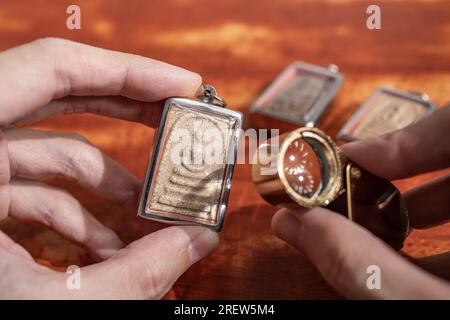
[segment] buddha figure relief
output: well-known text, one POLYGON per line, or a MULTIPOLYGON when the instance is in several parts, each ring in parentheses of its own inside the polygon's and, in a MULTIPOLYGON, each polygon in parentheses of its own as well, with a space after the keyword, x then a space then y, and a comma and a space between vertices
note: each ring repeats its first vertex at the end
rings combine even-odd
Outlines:
POLYGON ((227 119, 218 117, 203 113, 189 111, 174 105, 171 109, 167 121, 168 130, 165 138, 164 149, 157 165, 154 188, 150 192, 147 204, 147 209, 165 212, 171 215, 187 215, 203 221, 212 222, 216 220, 223 183, 223 179, 227 164, 227 151, 230 140, 231 124, 227 119))

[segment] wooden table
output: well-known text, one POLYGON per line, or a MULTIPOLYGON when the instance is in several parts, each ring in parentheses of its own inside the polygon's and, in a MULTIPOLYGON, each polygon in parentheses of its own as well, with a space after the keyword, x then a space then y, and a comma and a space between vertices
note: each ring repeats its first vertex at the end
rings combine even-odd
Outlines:
MULTIPOLYGON (((377 1, 382 10, 382 30, 370 31, 366 28, 366 9, 369 3, 357 0, 292 0, 288 1, 242 0, 213 1, 207 0, 140 1, 98 0, 75 1, 82 9, 82 30, 72 31, 65 29, 66 8, 71 2, 2 0, 0 8, 0 49, 4 49, 45 36, 62 37, 102 47, 144 55, 176 64, 200 73, 206 82, 213 84, 228 101, 231 107, 246 112, 252 102, 271 80, 291 61, 300 60, 320 65, 337 64, 345 75, 346 82, 320 127, 333 136, 365 98, 377 87, 382 85, 427 92, 439 106, 450 100, 450 1, 377 1)), ((167 297, 184 299, 221 298, 247 299, 278 298, 292 299, 311 298, 340 298, 321 278, 317 271, 305 258, 270 233, 270 221, 275 209, 263 202, 250 182, 249 165, 239 165, 236 169, 228 213, 219 248, 214 254, 197 264, 181 277, 167 297)), ((33 127, 48 130, 69 130, 81 133, 139 177, 144 177, 154 130, 135 124, 89 115, 76 115, 50 118, 33 127)), ((85 265, 92 262, 85 252, 45 229, 14 221, 7 221, 2 228, 43 263, 63 270, 69 264, 85 265)), ((76 195, 88 209, 107 225, 115 229, 127 243, 143 235, 134 210, 122 210, 76 186, 58 181, 76 195)), ((450 224, 412 233, 403 252, 417 258, 450 251, 450 224)), ((399 182, 400 187, 405 190, 436 176, 439 172, 399 182)))

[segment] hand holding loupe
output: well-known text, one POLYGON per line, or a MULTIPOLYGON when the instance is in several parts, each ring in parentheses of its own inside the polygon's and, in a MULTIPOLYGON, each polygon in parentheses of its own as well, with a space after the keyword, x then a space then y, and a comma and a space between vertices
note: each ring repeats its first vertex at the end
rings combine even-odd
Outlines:
POLYGON ((374 175, 360 167, 346 158, 331 138, 318 129, 312 128, 300 128, 268 140, 260 145, 256 153, 252 168, 252 177, 258 191, 264 199, 275 206, 293 209, 300 207, 310 207, 321 206, 340 213, 364 227, 396 249, 400 249, 409 231, 409 221, 403 198, 397 188, 390 182, 374 175))

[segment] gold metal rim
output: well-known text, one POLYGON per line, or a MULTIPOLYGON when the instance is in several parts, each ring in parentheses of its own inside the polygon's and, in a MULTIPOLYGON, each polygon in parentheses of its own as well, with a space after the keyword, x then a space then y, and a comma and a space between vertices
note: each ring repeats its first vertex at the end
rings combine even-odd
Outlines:
POLYGON ((315 128, 300 128, 289 133, 282 143, 279 151, 277 167, 279 178, 284 187, 286 192, 292 200, 301 206, 305 207, 326 206, 334 200, 338 195, 342 187, 342 154, 340 150, 331 138, 320 130, 315 128), (284 156, 289 145, 295 140, 300 138, 315 140, 322 148, 323 154, 326 158, 329 168, 329 177, 324 189, 314 196, 310 198, 307 198, 300 195, 292 188, 287 179, 284 172, 284 156))

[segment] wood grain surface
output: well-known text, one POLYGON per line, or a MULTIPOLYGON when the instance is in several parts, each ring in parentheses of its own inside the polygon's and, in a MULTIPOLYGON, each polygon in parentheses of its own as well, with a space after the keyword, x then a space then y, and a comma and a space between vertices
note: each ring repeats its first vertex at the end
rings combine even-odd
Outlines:
MULTIPOLYGON (((337 64, 346 77, 346 81, 326 116, 319 126, 333 137, 368 95, 381 84, 428 93, 433 101, 441 106, 450 100, 450 1, 427 0, 417 1, 375 1, 382 8, 382 30, 370 31, 366 28, 366 9, 370 2, 355 0, 288 0, 284 1, 250 0, 213 1, 209 0, 127 1, 112 0, 34 1, 0 0, 0 51, 45 36, 62 37, 106 48, 134 53, 166 61, 200 73, 206 82, 214 85, 232 108, 247 112, 249 106, 270 81, 288 64, 296 60, 322 65, 337 64), (71 31, 66 28, 66 7, 73 2, 81 7, 83 29, 71 31)), ((237 165, 226 222, 222 232, 220 248, 208 258, 195 265, 177 281, 167 298, 192 299, 262 299, 273 298, 296 299, 333 299, 341 297, 324 282, 313 266, 299 253, 272 235, 269 222, 275 210, 260 198, 251 183, 249 165, 237 165)), ((141 125, 90 115, 71 115, 51 118, 32 126, 39 129, 77 132, 82 134, 138 177, 144 177, 154 131, 141 125)), ((85 265, 93 262, 85 252, 45 228, 9 220, 1 228, 27 249, 42 263, 61 270, 71 264, 85 265)), ((91 212, 128 242, 145 234, 145 225, 135 217, 136 208, 121 209, 76 186, 60 181, 52 181, 74 193, 91 212)), ((425 257, 450 251, 450 224, 414 232, 407 240, 404 253, 414 258, 425 257)), ((403 191, 444 173, 442 171, 397 182, 403 191)))

